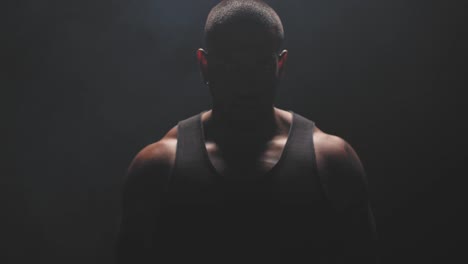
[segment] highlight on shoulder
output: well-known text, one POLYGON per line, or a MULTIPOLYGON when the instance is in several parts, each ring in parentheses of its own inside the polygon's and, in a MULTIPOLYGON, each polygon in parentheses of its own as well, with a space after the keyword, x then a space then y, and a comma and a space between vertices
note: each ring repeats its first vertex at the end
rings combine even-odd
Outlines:
POLYGON ((313 135, 314 145, 318 154, 335 155, 346 152, 345 150, 349 144, 342 138, 338 136, 326 133, 321 130, 315 126, 313 135))
POLYGON ((175 156, 177 143, 177 126, 174 126, 159 140, 146 146, 142 149, 137 154, 132 161, 128 169, 129 173, 134 170, 137 170, 142 168, 167 166, 169 167, 173 165, 175 160, 175 156))
POLYGON ((359 174, 364 174, 365 172, 359 157, 351 145, 347 141, 340 137, 326 133, 315 127, 313 135, 314 146, 316 155, 316 159, 319 171, 326 172, 343 170, 344 171, 348 171, 348 174, 356 173, 359 174))

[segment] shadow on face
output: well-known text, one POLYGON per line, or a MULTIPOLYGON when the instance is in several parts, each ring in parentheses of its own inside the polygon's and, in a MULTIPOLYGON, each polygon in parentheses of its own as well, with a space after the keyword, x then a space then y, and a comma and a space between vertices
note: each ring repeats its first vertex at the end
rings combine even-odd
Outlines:
POLYGON ((205 42, 207 51, 199 50, 197 54, 205 82, 208 82, 213 101, 213 106, 217 112, 223 112, 226 117, 241 114, 242 118, 257 117, 266 117, 265 113, 273 110, 273 103, 287 52, 278 53, 284 37, 284 30, 279 16, 269 5, 262 1, 223 0, 210 10, 205 26, 205 42))
POLYGON ((213 49, 209 52, 199 49, 198 54, 199 60, 205 61, 205 66, 201 61, 201 66, 206 80, 209 84, 210 92, 212 96, 214 107, 228 115, 234 118, 240 118, 244 119, 248 117, 254 118, 255 116, 264 114, 272 109, 284 62, 286 58, 287 50, 279 54, 265 42, 260 41, 255 41, 255 35, 247 43, 237 42, 227 40, 225 45, 218 45, 216 49, 213 49))

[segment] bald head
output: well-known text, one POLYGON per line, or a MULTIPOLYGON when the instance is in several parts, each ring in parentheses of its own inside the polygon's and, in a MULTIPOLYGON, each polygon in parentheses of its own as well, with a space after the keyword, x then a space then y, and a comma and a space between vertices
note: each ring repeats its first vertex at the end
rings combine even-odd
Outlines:
POLYGON ((209 12, 205 26, 205 43, 208 51, 217 51, 237 49, 259 48, 273 51, 277 51, 280 49, 284 36, 283 26, 279 17, 275 11, 270 6, 264 2, 259 0, 224 0, 219 3, 209 12))
POLYGON ((197 49, 197 56, 204 82, 208 85, 213 101, 213 110, 231 121, 235 120, 245 122, 249 120, 255 123, 264 116, 271 112, 278 84, 281 78, 287 56, 287 49, 279 52, 284 36, 283 27, 280 19, 274 10, 261 0, 224 0, 212 8, 208 15, 205 27, 205 41, 206 49, 197 49))

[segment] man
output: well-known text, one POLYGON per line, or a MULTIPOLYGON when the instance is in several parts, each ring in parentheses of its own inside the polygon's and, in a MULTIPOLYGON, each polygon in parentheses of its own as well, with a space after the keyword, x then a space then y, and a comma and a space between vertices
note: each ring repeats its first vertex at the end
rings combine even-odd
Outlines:
POLYGON ((216 5, 209 13, 205 27, 206 50, 197 49, 197 56, 203 78, 212 96, 212 108, 178 122, 163 138, 140 151, 130 165, 124 190, 122 226, 117 247, 117 263, 186 263, 190 262, 219 263, 375 263, 373 244, 375 232, 367 194, 363 167, 351 146, 341 138, 324 133, 310 120, 290 110, 286 111, 274 106, 274 99, 287 57, 287 50, 279 51, 284 35, 280 19, 272 8, 261 1, 225 0, 216 5))

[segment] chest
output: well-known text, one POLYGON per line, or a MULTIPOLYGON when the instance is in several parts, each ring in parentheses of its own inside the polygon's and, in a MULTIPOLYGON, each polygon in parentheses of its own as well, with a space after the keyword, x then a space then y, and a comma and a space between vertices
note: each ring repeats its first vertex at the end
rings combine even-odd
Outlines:
POLYGON ((272 139, 261 146, 253 148, 247 144, 238 146, 228 150, 222 149, 219 145, 214 142, 210 141, 205 142, 205 147, 207 155, 207 160, 217 173, 226 178, 235 176, 239 178, 239 174, 252 176, 253 175, 264 175, 274 168, 281 159, 284 152, 287 140, 287 137, 283 136, 277 136, 272 139))
MULTIPOLYGON (((294 247, 303 247, 302 243, 318 241, 326 222, 326 204, 321 192, 321 186, 315 171, 314 159, 308 148, 299 148, 292 144, 288 146, 285 138, 278 138, 268 144, 256 158, 242 157, 242 153, 238 153, 237 166, 241 168, 249 168, 253 170, 237 170, 238 174, 230 178, 225 177, 231 167, 229 161, 221 148, 209 141, 204 144, 206 151, 203 155, 198 150, 203 148, 194 148, 194 152, 182 152, 164 197, 161 220, 168 231, 175 244, 180 245, 180 241, 187 241, 189 248, 199 244, 197 239, 203 237, 216 242, 207 247, 241 248, 246 252, 251 248, 257 248, 263 244, 265 249, 277 247, 283 248, 294 247), (239 240, 242 244, 233 244, 239 240), (196 153, 190 155, 184 153, 196 153)), ((308 244, 307 249, 317 247, 308 244)))
POLYGON ((226 252, 232 254, 231 250, 248 253, 250 249, 269 251, 274 249, 283 250, 289 248, 308 248, 307 253, 312 248, 319 247, 323 238, 326 233, 324 228, 327 224, 327 205, 316 188, 309 182, 294 184, 289 191, 281 188, 273 178, 262 183, 255 184, 242 182, 234 183, 221 183, 213 185, 205 185, 202 189, 180 192, 172 192, 172 199, 162 206, 162 218, 163 224, 176 245, 180 247, 180 241, 187 241, 187 247, 191 248, 195 245, 200 246, 197 242, 200 237, 210 241, 209 248, 216 248, 216 252, 226 252), (309 184, 307 191, 300 187, 309 184))

